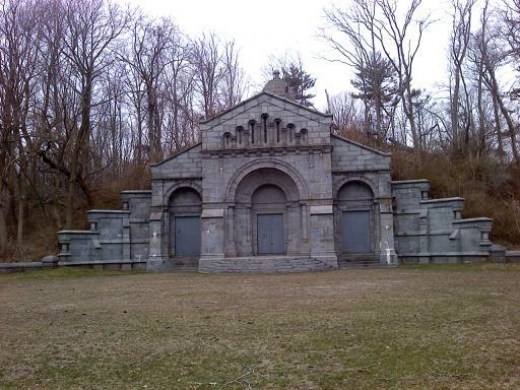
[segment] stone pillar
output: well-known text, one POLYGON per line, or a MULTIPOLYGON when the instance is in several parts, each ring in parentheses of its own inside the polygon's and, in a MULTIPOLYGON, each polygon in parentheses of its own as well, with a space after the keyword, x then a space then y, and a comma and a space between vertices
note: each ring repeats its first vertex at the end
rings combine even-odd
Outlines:
POLYGON ((311 244, 311 256, 316 259, 325 263, 334 268, 338 268, 337 257, 334 248, 334 234, 333 211, 333 205, 317 205, 315 206, 310 206, 311 244))
POLYGON ((159 268, 163 263, 164 258, 168 254, 163 254, 162 249, 162 241, 163 237, 162 226, 162 212, 157 211, 153 211, 150 216, 149 225, 149 252, 146 269, 149 270, 153 270, 159 268))
MULTIPOLYGON (((429 239, 430 241, 429 226, 429 221, 428 217, 429 209, 421 209, 419 216, 419 234, 420 232, 419 241, 419 247, 420 253, 429 253, 430 244, 429 239)), ((419 257, 419 263, 428 263, 431 261, 430 256, 426 257, 419 257)))
POLYGON ((286 252, 288 256, 294 256, 299 255, 302 248, 301 237, 301 208, 299 204, 287 203, 286 208, 287 212, 286 225, 284 225, 284 234, 287 234, 287 250, 286 252))
POLYGON ((216 209, 203 209, 201 217, 201 256, 199 262, 199 271, 206 272, 212 269, 212 262, 216 260, 224 258, 224 209, 220 208, 216 209))
POLYGON ((130 225, 129 216, 125 216, 123 219, 122 245, 122 254, 123 260, 130 260, 131 258, 131 244, 130 229, 130 225))
POLYGON ((309 215, 308 208, 307 204, 303 203, 301 204, 302 224, 302 238, 304 242, 308 242, 309 232, 308 234, 309 225, 308 227, 309 221, 309 215))
POLYGON ((236 257, 235 230, 235 206, 229 206, 227 210, 227 220, 228 226, 227 233, 228 237, 227 238, 227 245, 226 256, 231 257, 236 257))

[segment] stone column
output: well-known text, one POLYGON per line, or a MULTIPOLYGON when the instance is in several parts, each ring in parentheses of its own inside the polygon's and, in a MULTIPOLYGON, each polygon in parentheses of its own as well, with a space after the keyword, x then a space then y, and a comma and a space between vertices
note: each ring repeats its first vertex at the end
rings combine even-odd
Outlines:
POLYGON ((309 235, 308 230, 309 217, 308 212, 308 207, 306 203, 302 203, 301 205, 302 225, 302 238, 304 242, 307 242, 308 240, 309 235))
POLYGON ((300 208, 298 204, 287 203, 286 208, 286 212, 287 216, 286 220, 287 224, 284 220, 284 232, 287 236, 287 250, 286 252, 288 256, 295 256, 300 254, 301 245, 300 238, 301 236, 300 231, 301 217, 300 208))
POLYGON ((123 222, 122 243, 122 250, 123 248, 122 254, 123 260, 130 260, 131 256, 131 248, 130 227, 130 223, 129 216, 125 216, 124 218, 123 216, 123 222))
MULTIPOLYGON (((419 241, 419 249, 421 254, 425 254, 430 252, 430 246, 429 221, 428 214, 430 210, 426 208, 421 210, 420 209, 419 220, 419 234, 420 232, 419 241)), ((430 263, 430 256, 427 257, 419 257, 419 262, 424 263, 430 263)))

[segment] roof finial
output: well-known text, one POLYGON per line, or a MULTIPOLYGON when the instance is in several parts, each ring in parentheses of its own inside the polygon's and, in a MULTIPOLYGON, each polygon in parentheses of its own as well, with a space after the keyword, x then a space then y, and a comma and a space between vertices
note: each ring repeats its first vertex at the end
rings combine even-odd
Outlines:
POLYGON ((263 91, 276 95, 286 98, 286 99, 295 100, 295 95, 288 83, 288 82, 280 77, 280 71, 274 69, 273 74, 273 79, 269 80, 264 87, 263 91))

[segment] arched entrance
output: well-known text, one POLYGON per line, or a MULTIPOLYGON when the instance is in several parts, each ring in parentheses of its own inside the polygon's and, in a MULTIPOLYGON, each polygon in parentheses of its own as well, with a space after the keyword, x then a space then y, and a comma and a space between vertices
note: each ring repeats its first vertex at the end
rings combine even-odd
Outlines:
POLYGON ((200 195, 193 188, 179 188, 171 196, 169 202, 170 239, 169 252, 170 256, 175 257, 183 257, 196 258, 200 256, 200 240, 201 236, 200 219, 202 208, 200 195))
POLYGON ((252 196, 252 206, 256 219, 256 242, 257 252, 259 255, 282 254, 286 253, 284 221, 287 214, 287 199, 284 192, 278 187, 274 185, 267 184, 256 189, 252 196))
POLYGON ((259 256, 295 254, 309 249, 302 242, 302 210, 298 188, 294 180, 286 173, 275 168, 260 168, 248 173, 240 182, 235 191, 234 242, 237 256, 259 256))
POLYGON ((374 254, 374 228, 375 225, 373 207, 374 207, 374 196, 370 187, 366 184, 360 181, 353 181, 345 184, 338 192, 336 205, 337 207, 336 224, 339 228, 339 243, 341 254, 361 255, 374 254))

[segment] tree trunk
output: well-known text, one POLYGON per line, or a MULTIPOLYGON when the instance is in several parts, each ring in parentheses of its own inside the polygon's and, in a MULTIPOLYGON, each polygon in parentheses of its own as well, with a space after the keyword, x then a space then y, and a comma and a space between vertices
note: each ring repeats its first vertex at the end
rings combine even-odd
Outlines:
POLYGON ((8 243, 7 227, 5 215, 5 209, 3 201, 0 200, 0 253, 2 253, 6 251, 8 243))
POLYGON ((516 128, 512 118, 499 93, 498 85, 494 71, 490 69, 489 72, 490 80, 492 84, 493 92, 493 97, 496 101, 501 112, 506 122, 508 129, 511 141, 511 149, 515 164, 520 164, 520 158, 516 141, 516 128))
POLYGON ((70 177, 68 181, 68 187, 66 200, 65 207, 65 229, 73 229, 73 212, 74 204, 75 186, 77 165, 76 162, 77 157, 74 157, 72 166, 71 167, 71 173, 70 177))
POLYGON ((24 201, 20 199, 18 204, 18 208, 17 239, 17 244, 20 248, 23 244, 23 240, 24 222, 24 215, 25 203, 24 201))

